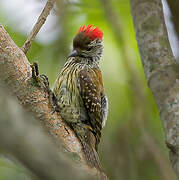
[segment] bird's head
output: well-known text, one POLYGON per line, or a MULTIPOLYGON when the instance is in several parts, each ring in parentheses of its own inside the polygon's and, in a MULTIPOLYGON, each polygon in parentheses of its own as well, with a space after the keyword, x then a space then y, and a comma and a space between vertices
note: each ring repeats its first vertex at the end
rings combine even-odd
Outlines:
POLYGON ((94 61, 99 61, 100 58, 103 52, 103 32, 97 27, 95 28, 91 25, 87 25, 89 26, 82 25, 84 26, 81 26, 73 40, 73 50, 69 57, 81 57, 88 58, 94 61))

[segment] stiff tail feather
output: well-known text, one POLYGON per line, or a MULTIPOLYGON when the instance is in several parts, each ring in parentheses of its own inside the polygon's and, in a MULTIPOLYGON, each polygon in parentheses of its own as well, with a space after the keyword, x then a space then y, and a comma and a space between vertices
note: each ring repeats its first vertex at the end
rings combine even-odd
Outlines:
POLYGON ((95 148, 96 144, 96 139, 91 131, 87 128, 86 129, 86 125, 79 123, 81 124, 71 124, 71 126, 75 133, 77 137, 80 141, 81 142, 83 151, 86 159, 89 166, 97 168, 99 171, 103 171, 102 170, 99 159, 97 152, 95 148))

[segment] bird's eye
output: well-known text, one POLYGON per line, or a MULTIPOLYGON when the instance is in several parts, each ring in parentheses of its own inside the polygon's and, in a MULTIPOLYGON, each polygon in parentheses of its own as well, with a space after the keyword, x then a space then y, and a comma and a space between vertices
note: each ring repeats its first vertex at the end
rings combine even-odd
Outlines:
POLYGON ((89 51, 93 48, 91 47, 89 47, 88 46, 87 51, 89 51))

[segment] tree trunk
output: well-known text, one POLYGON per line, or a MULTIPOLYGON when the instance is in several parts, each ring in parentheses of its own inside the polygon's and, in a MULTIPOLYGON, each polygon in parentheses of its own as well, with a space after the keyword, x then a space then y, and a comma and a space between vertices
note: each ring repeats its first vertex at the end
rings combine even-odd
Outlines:
POLYGON ((179 179, 179 64, 177 64, 172 52, 168 39, 168 37, 164 19, 162 4, 160 0, 131 0, 131 8, 132 14, 136 37, 141 58, 143 65, 146 78, 149 86, 154 96, 156 103, 158 107, 161 119, 163 124, 166 140, 167 147, 171 150, 169 153, 171 162, 174 170, 179 179))

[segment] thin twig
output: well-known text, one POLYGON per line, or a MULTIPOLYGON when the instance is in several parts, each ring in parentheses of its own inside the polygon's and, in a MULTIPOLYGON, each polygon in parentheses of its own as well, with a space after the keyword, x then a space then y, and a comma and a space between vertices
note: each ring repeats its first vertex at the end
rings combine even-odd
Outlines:
POLYGON ((48 0, 44 8, 37 21, 35 25, 29 35, 27 39, 21 49, 26 55, 29 49, 30 49, 31 45, 40 29, 41 29, 42 26, 45 22, 47 18, 50 13, 51 9, 52 9, 55 2, 55 0, 48 0))

